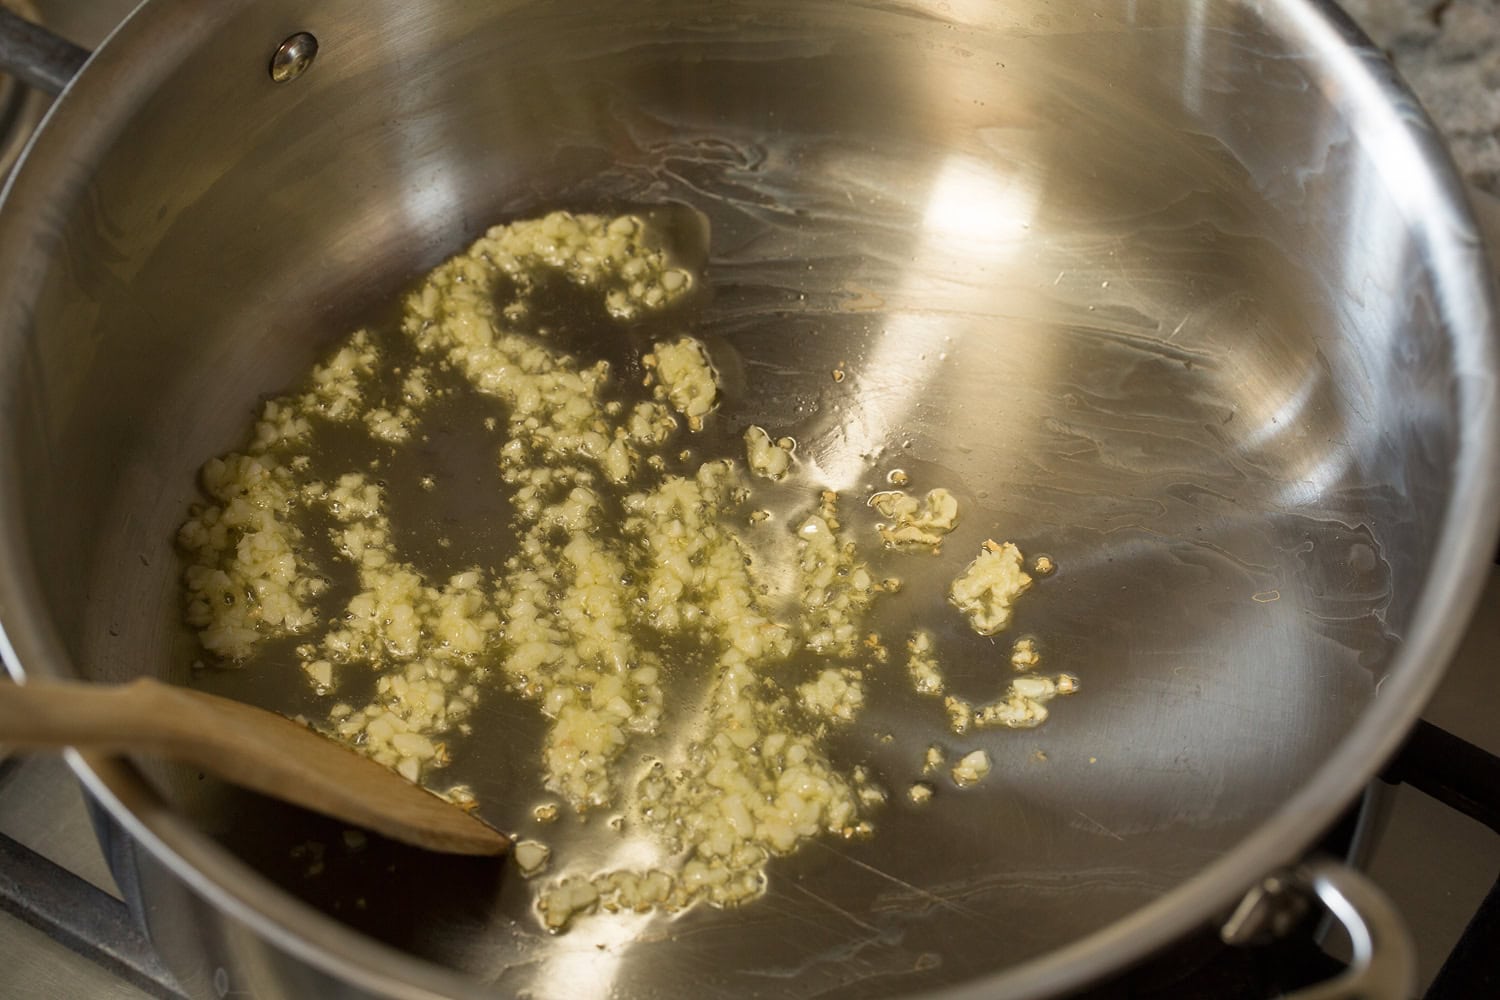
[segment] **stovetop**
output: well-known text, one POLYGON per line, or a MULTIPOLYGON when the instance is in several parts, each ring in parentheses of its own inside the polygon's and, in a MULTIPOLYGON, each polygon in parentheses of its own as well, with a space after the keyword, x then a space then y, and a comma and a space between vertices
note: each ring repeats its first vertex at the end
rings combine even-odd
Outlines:
MULTIPOLYGON (((1500 0, 1344 0, 1344 6, 1390 54, 1448 137, 1460 168, 1475 187, 1500 198, 1500 0)), ((1408 786, 1396 784, 1379 797, 1366 869, 1395 902, 1417 942, 1420 984, 1424 993, 1500 875, 1500 838, 1484 825, 1408 786)), ((0 762, 0 833, 43 858, 28 865, 57 865, 83 881, 50 905, 64 907, 96 890, 98 902, 118 901, 118 893, 95 841, 79 787, 60 757, 39 756, 0 762)), ((141 1000, 164 993, 151 983, 150 956, 128 940, 114 956, 111 970, 15 917, 0 911, 0 1000, 47 997, 141 1000)), ((1476 616, 1440 690, 1424 714, 1425 720, 1491 753, 1500 755, 1500 567, 1490 577, 1476 616)), ((0 0, 44 22, 81 45, 94 46, 135 6, 136 0, 0 0)), ((103 905, 83 923, 95 930, 119 930, 120 906, 103 905)), ((0 888, 4 883, 6 859, 0 856, 0 888)), ((1500 201, 1486 209, 1500 219, 1500 201)))

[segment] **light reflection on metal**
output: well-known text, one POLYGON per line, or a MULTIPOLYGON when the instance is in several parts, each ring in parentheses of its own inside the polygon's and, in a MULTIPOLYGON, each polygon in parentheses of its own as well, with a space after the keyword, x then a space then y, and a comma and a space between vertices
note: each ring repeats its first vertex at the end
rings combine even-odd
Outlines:
POLYGON ((920 232, 895 300, 912 307, 911 311, 894 311, 885 318, 883 333, 856 377, 862 391, 874 393, 879 404, 852 406, 833 440, 823 441, 818 462, 826 486, 839 491, 855 488, 870 472, 871 458, 884 449, 903 447, 898 432, 923 394, 942 382, 929 376, 945 357, 959 331, 955 315, 995 313, 999 307, 992 278, 1025 244, 1038 201, 1036 181, 1013 168, 957 153, 944 158, 931 183, 922 212, 920 232), (932 293, 941 288, 940 302, 932 293))

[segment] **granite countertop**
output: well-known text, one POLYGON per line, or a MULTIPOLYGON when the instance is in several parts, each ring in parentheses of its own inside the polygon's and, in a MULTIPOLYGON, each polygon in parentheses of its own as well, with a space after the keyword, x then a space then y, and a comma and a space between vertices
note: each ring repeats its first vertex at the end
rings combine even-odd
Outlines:
POLYGON ((1446 137, 1459 168, 1474 186, 1500 198, 1500 0, 1340 0, 1342 6, 1388 54, 1446 137))

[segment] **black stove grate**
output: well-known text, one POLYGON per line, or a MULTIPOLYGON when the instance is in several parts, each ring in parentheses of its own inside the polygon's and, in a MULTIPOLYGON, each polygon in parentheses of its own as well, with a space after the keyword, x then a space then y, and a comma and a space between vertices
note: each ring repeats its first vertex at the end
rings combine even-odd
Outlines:
POLYGON ((165 1000, 184 1000, 172 977, 162 965, 124 903, 6 835, 0 833, 0 908, 150 995, 165 1000))
MULTIPOLYGON (((1391 784, 1405 783, 1488 827, 1493 832, 1500 835, 1500 758, 1425 721, 1420 721, 1403 747, 1380 777, 1391 784)), ((1430 986, 1425 1000, 1464 1000, 1500 996, 1500 950, 1494 946, 1500 939, 1500 879, 1496 880, 1430 986)))

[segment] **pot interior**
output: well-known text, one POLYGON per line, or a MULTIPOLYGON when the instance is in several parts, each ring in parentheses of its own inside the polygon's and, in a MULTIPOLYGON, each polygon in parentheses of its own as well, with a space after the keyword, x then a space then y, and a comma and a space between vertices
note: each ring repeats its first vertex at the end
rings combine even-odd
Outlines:
MULTIPOLYGON (((589 921, 550 937, 531 913, 531 886, 491 864, 433 858, 382 843, 345 851, 341 828, 163 767, 151 773, 208 830, 298 897, 391 944, 529 996, 688 993, 871 996, 969 982, 1082 940, 1188 882, 1264 823, 1356 729, 1385 677, 1437 670, 1401 646, 1440 557, 1438 545, 1465 451, 1452 290, 1430 264, 1432 180, 1393 169, 1390 147, 1310 54, 1287 4, 822 3, 268 3, 236 3, 193 25, 194 48, 118 99, 88 132, 89 167, 54 205, 28 281, 24 333, 5 329, 11 559, 28 558, 66 660, 35 668, 114 682, 146 673, 184 682, 201 653, 183 623, 175 538, 203 461, 239 446, 258 401, 293 385, 330 343, 361 323, 383 321, 400 291, 493 224, 560 208, 594 211, 670 204, 708 221, 707 295, 686 315, 725 373, 720 445, 754 422, 791 437, 830 487, 862 497, 894 466, 957 494, 966 513, 948 545, 963 552, 992 536, 1053 557, 1059 571, 1018 610, 1014 633, 1042 636, 1050 666, 1083 684, 1041 729, 950 734, 939 702, 915 702, 896 665, 872 681, 870 711, 838 751, 903 790, 928 744, 988 749, 996 765, 987 783, 916 810, 896 794, 868 843, 823 839, 772 865, 768 897, 739 909, 589 921), (315 33, 321 53, 302 79, 274 85, 264 70, 269 53, 293 29, 315 33)), ((476 708, 474 749, 452 765, 495 816, 522 815, 539 796, 536 707, 495 689, 476 708)), ((285 671, 210 671, 195 682, 292 713, 327 710, 288 660, 285 671)), ((997 668, 979 652, 950 664, 955 687, 981 689, 997 668)), ((904 569, 909 588, 942 607, 940 571, 904 569)), ((77 106, 60 115, 37 158, 83 123, 77 106)), ((599 862, 581 848, 561 870, 599 862)), ((13 198, 46 187, 28 173, 13 198)))

